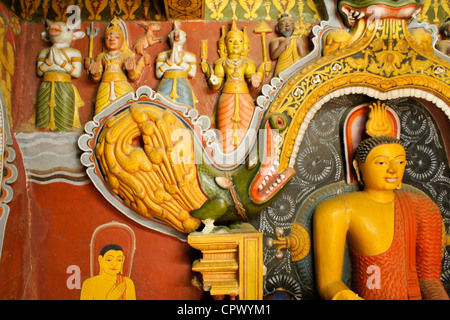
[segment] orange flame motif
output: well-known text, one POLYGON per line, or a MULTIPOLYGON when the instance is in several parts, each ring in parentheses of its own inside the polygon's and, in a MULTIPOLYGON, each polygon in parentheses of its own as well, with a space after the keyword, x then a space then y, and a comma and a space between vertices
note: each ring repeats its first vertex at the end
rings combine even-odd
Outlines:
POLYGON ((378 101, 370 105, 370 111, 369 118, 366 124, 366 133, 372 137, 379 136, 387 136, 392 135, 393 131, 393 126, 389 118, 387 111, 387 105, 378 101))

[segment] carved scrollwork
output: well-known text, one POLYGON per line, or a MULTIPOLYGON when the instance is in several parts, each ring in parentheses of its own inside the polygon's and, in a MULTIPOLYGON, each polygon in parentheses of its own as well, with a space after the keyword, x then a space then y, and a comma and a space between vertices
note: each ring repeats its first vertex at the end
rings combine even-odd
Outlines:
POLYGON ((366 93, 377 96, 379 92, 388 93, 384 96, 390 99, 402 96, 410 96, 423 97, 433 102, 437 99, 443 100, 441 107, 445 107, 448 97, 447 92, 450 79, 450 67, 448 62, 430 53, 428 33, 416 31, 411 35, 406 21, 402 20, 389 19, 377 22, 377 27, 369 25, 361 36, 353 44, 322 57, 295 74, 280 90, 270 107, 270 112, 285 113, 292 118, 292 125, 282 134, 284 143, 280 157, 280 170, 286 169, 292 162, 291 156, 295 155, 297 139, 301 131, 302 124, 307 125, 314 114, 310 112, 320 101, 344 94, 366 93), (406 89, 400 93, 399 89, 415 87, 421 90, 420 94, 411 89, 406 89))
POLYGON ((303 259, 309 254, 311 247, 311 239, 307 230, 303 226, 298 223, 294 222, 288 236, 284 237, 283 238, 284 232, 282 229, 277 229, 276 234, 277 239, 268 238, 267 242, 268 247, 277 246, 276 253, 276 257, 280 258, 284 256, 282 249, 290 249, 292 261, 298 261, 303 259))
POLYGON ((144 217, 155 217, 167 223, 181 232, 190 233, 199 227, 200 221, 189 214, 190 211, 199 208, 207 199, 201 190, 197 178, 197 170, 194 163, 194 159, 191 133, 171 111, 162 109, 156 106, 134 104, 128 109, 117 115, 109 118, 99 136, 95 152, 106 181, 113 192, 121 197, 125 203, 131 207, 144 217))

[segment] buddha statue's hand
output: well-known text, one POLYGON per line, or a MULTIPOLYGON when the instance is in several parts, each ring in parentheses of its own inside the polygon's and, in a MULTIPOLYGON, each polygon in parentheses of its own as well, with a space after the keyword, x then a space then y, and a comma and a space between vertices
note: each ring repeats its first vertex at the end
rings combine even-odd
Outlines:
POLYGON ((264 62, 262 62, 257 71, 261 76, 262 79, 264 76, 264 74, 267 78, 272 70, 272 62, 268 61, 264 62))
POLYGON ((332 300, 364 300, 364 299, 360 297, 354 292, 350 290, 341 290, 343 291, 339 291, 336 295, 333 296, 332 300))
POLYGON ((90 68, 90 66, 93 61, 93 59, 91 58, 85 58, 84 61, 84 65, 85 69, 89 70, 90 68))
POLYGON ((126 288, 126 286, 125 282, 122 282, 118 284, 113 286, 109 292, 107 293, 106 300, 116 300, 120 299, 125 292, 126 288))

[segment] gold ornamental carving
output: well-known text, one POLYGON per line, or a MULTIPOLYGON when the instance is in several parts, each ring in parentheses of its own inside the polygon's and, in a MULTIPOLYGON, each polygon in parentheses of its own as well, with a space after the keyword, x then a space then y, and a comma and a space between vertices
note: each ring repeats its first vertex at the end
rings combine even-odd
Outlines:
POLYGON ((66 12, 68 7, 75 4, 75 0, 71 0, 67 1, 63 0, 52 0, 51 6, 53 10, 56 14, 56 16, 55 20, 58 21, 64 21, 66 17, 66 12))
POLYGON ((316 60, 313 64, 307 66, 290 78, 280 91, 272 103, 270 113, 284 113, 291 117, 293 122, 286 131, 282 133, 284 141, 280 156, 280 170, 287 169, 301 125, 308 111, 323 97, 341 88, 364 87, 382 92, 404 88, 417 88, 430 93, 449 103, 448 93, 450 80, 450 66, 448 62, 434 55, 430 40, 431 36, 425 31, 420 29, 410 32, 406 20, 387 19, 366 25, 363 32, 358 31, 350 35, 348 43, 316 60))
POLYGON ((85 6, 88 11, 91 15, 87 18, 90 20, 101 20, 101 14, 108 4, 108 0, 99 0, 101 1, 95 0, 85 0, 85 6))
POLYGON ((197 178, 197 171, 194 161, 193 147, 190 143, 193 138, 191 134, 171 111, 162 109, 156 106, 133 104, 130 108, 107 120, 102 131, 99 136, 95 152, 105 179, 113 192, 121 197, 125 203, 142 216, 150 218, 157 218, 165 222, 180 232, 189 233, 195 231, 200 225, 200 221, 189 214, 192 210, 200 208, 207 199, 201 190, 197 178))
POLYGON ((26 20, 31 20, 35 12, 41 3, 41 1, 39 0, 22 0, 20 1, 21 11, 22 9, 21 16, 26 20))
POLYGON ((117 0, 117 4, 118 4, 120 8, 124 13, 122 16, 123 21, 124 20, 132 20, 136 18, 134 14, 136 10, 140 7, 142 1, 140 0, 129 1, 121 0, 117 0))
POLYGON ((273 3, 275 7, 276 7, 280 14, 280 15, 284 13, 288 13, 292 10, 296 3, 296 1, 294 0, 274 0, 273 3))
POLYGON ((204 18, 204 14, 205 0, 192 0, 188 1, 182 0, 164 0, 165 6, 167 19, 172 20, 199 20, 204 18))
POLYGON ((244 17, 250 20, 252 20, 258 17, 258 15, 256 13, 257 9, 258 10, 262 3, 262 0, 256 0, 258 1, 252 0, 239 0, 239 3, 241 6, 245 11, 244 17))
POLYGON ((424 0, 423 2, 421 14, 419 15, 420 21, 424 21, 428 23, 439 23, 438 15, 440 10, 438 9, 442 8, 444 11, 446 16, 450 15, 450 7, 449 0, 424 0), (429 17, 430 17, 434 15, 434 19, 430 20, 429 17))
POLYGON ((284 231, 281 229, 276 230, 276 239, 268 238, 267 243, 268 247, 276 247, 276 257, 279 258, 283 257, 284 255, 282 250, 290 250, 291 258, 293 262, 299 261, 303 259, 308 255, 311 250, 311 239, 309 234, 307 230, 300 223, 294 222, 291 227, 290 234, 284 237, 284 231))

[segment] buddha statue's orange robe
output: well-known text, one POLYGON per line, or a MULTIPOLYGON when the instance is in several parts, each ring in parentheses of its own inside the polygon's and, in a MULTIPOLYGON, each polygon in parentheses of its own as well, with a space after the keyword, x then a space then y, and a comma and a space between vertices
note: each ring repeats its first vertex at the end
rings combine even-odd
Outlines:
POLYGON ((362 256, 354 249, 350 247, 352 259, 352 288, 360 297, 370 300, 405 300, 422 299, 422 295, 426 298, 431 298, 429 294, 438 299, 448 299, 447 294, 442 290, 434 290, 435 284, 440 282, 442 250, 442 218, 438 207, 429 199, 417 194, 397 191, 395 199, 394 234, 392 244, 386 252, 372 256, 362 256), (374 273, 368 272, 370 266, 379 267, 380 284, 379 288, 367 285, 372 281, 371 277, 374 273))

